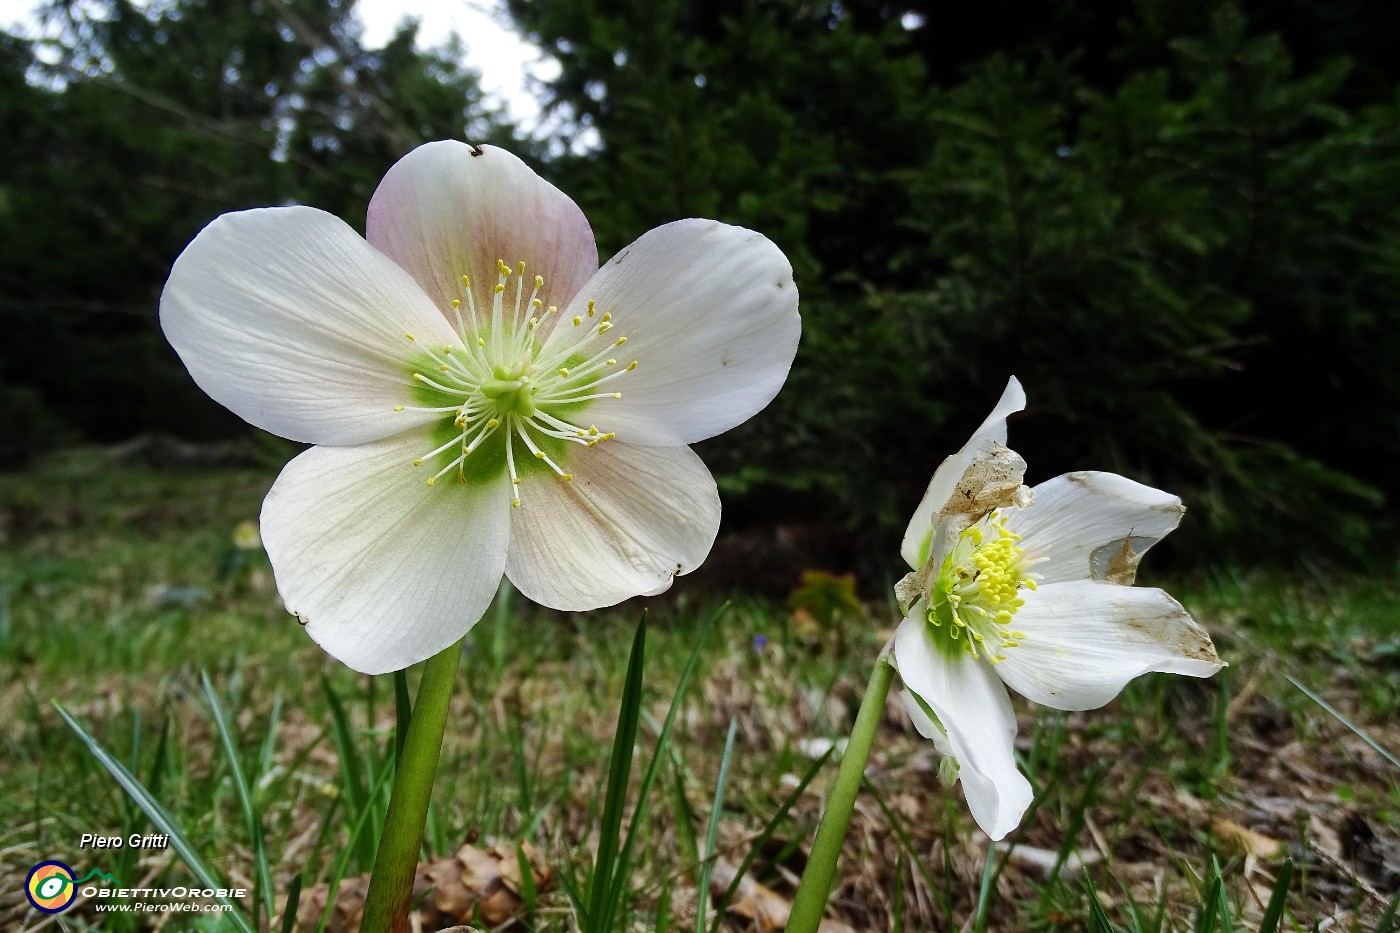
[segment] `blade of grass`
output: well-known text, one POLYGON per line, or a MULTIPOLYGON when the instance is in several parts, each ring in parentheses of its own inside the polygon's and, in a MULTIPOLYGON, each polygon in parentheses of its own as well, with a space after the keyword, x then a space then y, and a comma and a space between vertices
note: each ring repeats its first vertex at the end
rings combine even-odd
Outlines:
POLYGON ((1390 902, 1387 908, 1378 922, 1375 933, 1397 933, 1400 927, 1397 923, 1397 914, 1400 914, 1400 892, 1397 892, 1390 902))
POLYGON ((1320 696, 1301 683, 1291 675, 1285 675, 1288 680, 1303 693, 1315 702, 1379 754, 1394 767, 1400 768, 1400 758, 1383 747, 1367 733, 1357 726, 1320 696))
POLYGON ((1109 919, 1105 911, 1092 878, 1086 869, 1084 875, 1086 888, 1089 895, 1089 917, 1088 928, 1091 933, 1116 933, 1116 929, 1109 919))
POLYGON ((1293 862, 1290 858, 1285 860, 1281 866, 1268 904, 1262 918, 1259 933, 1276 933, 1282 920, 1293 872, 1293 862))
POLYGON ((660 772, 661 764, 666 758, 665 751, 669 746, 670 735, 689 683, 697 666, 701 652, 711 633, 728 607, 728 602, 720 605, 701 626, 690 655, 683 669, 664 722, 640 785, 637 808, 619 859, 615 882, 609 899, 608 914, 609 920, 615 914, 630 867, 637 826, 644 822, 651 791, 660 772))
POLYGON ((299 872, 292 877, 282 913, 281 933, 293 933, 296 926, 296 915, 299 904, 302 885, 302 874, 299 872))
POLYGON ((834 752, 833 747, 828 749, 822 756, 814 761, 799 783, 785 799, 754 841, 744 859, 739 866, 733 879, 716 906, 716 915, 709 933, 718 933, 720 925, 731 901, 737 891, 741 881, 757 856, 765 847, 792 807, 834 752))
POLYGON ((406 669, 395 671, 393 675, 396 714, 395 723, 394 761, 396 767, 401 759, 412 715, 412 702, 408 687, 406 669))
MULTIPOLYGON (((206 888, 227 889, 227 885, 216 878, 200 858, 178 824, 148 792, 138 779, 134 776, 70 715, 62 705, 55 701, 53 705, 59 714, 97 760, 146 814, 157 828, 169 836, 170 843, 187 866, 206 888)), ((243 933, 255 933, 239 905, 227 897, 216 897, 218 901, 228 909, 224 915, 243 933)))
POLYGON ((1215 887, 1218 905, 1219 927, 1222 933, 1232 933, 1234 928, 1228 898, 1226 887, 1218 861, 1213 854, 1211 858, 1213 878, 1217 880, 1215 887))
POLYGON ((737 733, 737 718, 731 717, 719 770, 706 834, 705 855, 700 867, 697 898, 696 933, 705 933, 706 908, 709 902, 709 881, 716 855, 718 830, 721 822, 729 767, 731 762, 734 744, 737 733))
POLYGON ((1194 929, 1196 933, 1210 933, 1216 927, 1220 897, 1220 887, 1223 882, 1218 867, 1213 858, 1212 863, 1212 871, 1208 881, 1206 891, 1198 913, 1194 929))
MULTIPOLYGON (((322 676, 321 684, 332 714, 331 734, 341 772, 342 793, 345 799, 344 812, 347 823, 363 827, 367 824, 360 817, 366 811, 368 794, 366 781, 362 773, 354 736, 343 704, 326 677, 322 676)), ((359 867, 365 870, 372 866, 375 854, 375 841, 372 834, 358 832, 349 838, 357 854, 359 867)))
POLYGON ((598 933, 606 933, 611 927, 612 916, 609 909, 627 791, 639 722, 647 622, 647 614, 644 610, 636 630, 627 668, 605 793, 605 802, 599 830, 598 848, 589 887, 588 929, 598 933))
POLYGON ((974 922, 974 930, 978 933, 985 933, 988 916, 988 909, 990 902, 990 895, 993 888, 993 874, 996 861, 996 847, 994 842, 988 841, 988 846, 984 861, 984 865, 980 882, 974 922))
POLYGON ((242 767, 235 737, 215 689, 206 672, 201 671, 201 682, 206 699, 228 761, 233 781, 253 850, 255 865, 255 889, 253 893, 254 908, 252 922, 254 926, 260 926, 263 911, 270 919, 274 913, 273 893, 261 818, 255 806, 252 793, 242 767))
POLYGON ((678 755, 673 747, 670 751, 672 762, 674 819, 682 861, 681 870, 698 872, 700 859, 698 842, 694 822, 695 814, 685 793, 683 772, 678 755))
POLYGON ((525 852, 523 842, 518 842, 516 848, 516 854, 521 877, 519 894, 522 902, 526 922, 533 928, 537 904, 537 890, 534 878, 534 870, 525 852))

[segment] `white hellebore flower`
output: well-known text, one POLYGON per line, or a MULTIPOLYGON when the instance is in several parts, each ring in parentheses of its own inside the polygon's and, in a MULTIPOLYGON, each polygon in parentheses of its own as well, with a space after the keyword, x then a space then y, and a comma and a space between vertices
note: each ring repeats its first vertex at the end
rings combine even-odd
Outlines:
POLYGON ((208 394, 255 426, 315 446, 287 464, 263 503, 261 531, 284 603, 328 652, 358 671, 401 670, 453 644, 480 618, 505 574, 524 595, 554 609, 587 610, 663 590, 706 558, 717 532, 721 507, 712 475, 687 445, 735 427, 765 407, 781 388, 793 359, 801 329, 791 268, 779 248, 758 233, 708 220, 686 219, 651 230, 599 269, 592 231, 577 204, 505 150, 438 141, 412 151, 389 170, 369 205, 366 239, 333 215, 303 206, 225 214, 206 227, 177 259, 161 299, 161 325, 194 379, 208 394))
POLYGON ((1018 726, 1005 686, 1037 703, 1060 710, 1090 710, 1110 702, 1130 680, 1150 671, 1209 677, 1222 666, 1208 634, 1164 590, 1132 586, 1139 556, 1177 526, 1185 509, 1177 497, 1111 473, 1077 471, 1027 489, 1021 484, 1026 462, 1006 447, 1006 416, 1025 408, 1025 395, 1014 377, 996 407, 968 443, 938 468, 906 532, 900 553, 914 571, 896 589, 906 616, 894 634, 895 662, 906 687, 900 696, 915 725, 945 756, 945 774, 961 779, 973 818, 992 839, 1000 840, 1018 825, 1034 793, 1014 761, 1013 742, 1018 726))

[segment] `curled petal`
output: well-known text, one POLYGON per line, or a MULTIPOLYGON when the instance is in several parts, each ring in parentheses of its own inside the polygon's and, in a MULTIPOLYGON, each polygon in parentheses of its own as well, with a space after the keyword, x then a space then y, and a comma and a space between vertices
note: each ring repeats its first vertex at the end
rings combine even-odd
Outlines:
POLYGON ((258 209, 223 215, 207 226, 177 258, 160 300, 160 322, 166 336, 197 383, 209 395, 247 421, 274 434, 308 443, 351 444, 382 438, 430 420, 434 416, 393 409, 411 403, 412 346, 405 333, 442 347, 461 343, 413 279, 333 215, 307 207, 258 209))
POLYGON ((1026 508, 1008 512, 1008 527, 1021 536, 1027 558, 1036 559, 1033 570, 1042 584, 1087 579, 1132 584, 1141 554, 1176 528, 1186 510, 1178 497, 1109 472, 1074 472, 1035 486, 1033 503, 1026 508))
POLYGON ((545 305, 566 306, 597 269, 597 249, 587 219, 571 199, 507 151, 491 146, 471 146, 455 140, 425 143, 403 157, 385 174, 368 207, 367 240, 409 272, 446 315, 453 299, 467 300, 460 276, 468 275, 477 308, 490 308, 500 260, 512 267, 512 296, 516 263, 525 262, 527 280, 541 274, 545 284, 540 296, 545 305))
POLYGON ((1060 710, 1084 710, 1100 707, 1114 698, 1129 681, 1150 671, 1208 678, 1223 666, 1209 636, 1179 604, 1161 589, 1132 587, 1083 580, 1046 585, 1034 592, 1022 592, 1026 600, 1010 625, 1024 633, 1017 646, 1004 651, 1005 658, 995 670, 1010 687, 1034 702, 1060 710))
POLYGON ((686 219, 653 229, 613 257, 584 288, 559 325, 586 313, 586 300, 593 299, 599 312, 610 313, 614 326, 607 338, 626 337, 628 342, 616 354, 638 361, 638 368, 616 383, 623 397, 599 402, 597 421, 628 443, 652 446, 675 446, 703 440, 740 424, 766 406, 781 388, 794 359, 800 332, 797 292, 787 258, 770 240, 753 231, 708 220, 686 219))
POLYGON ((969 440, 958 452, 946 458, 937 469, 905 532, 901 547, 901 555, 911 569, 919 569, 927 559, 934 525, 969 468, 979 456, 986 456, 1000 447, 1004 448, 1007 438, 1006 418, 1024 409, 1026 401, 1024 392, 1018 380, 1012 377, 995 407, 969 440))
POLYGON ((974 819, 988 836, 998 841, 1015 829, 1033 798, 1033 789, 1014 763, 1013 742, 1018 725, 1007 692, 988 664, 959 653, 951 655, 940 650, 929 636, 921 602, 896 630, 894 651, 900 675, 908 689, 927 705, 943 727, 974 819))
POLYGON ((692 571, 706 558, 718 531, 720 504, 714 481, 701 459, 687 447, 653 448, 632 446, 617 441, 582 449, 566 466, 574 478, 567 482, 549 474, 535 474, 522 487, 520 508, 513 510, 511 539, 505 574, 525 596, 543 605, 560 610, 586 610, 612 605, 632 596, 657 594, 669 588, 674 577, 692 571))
POLYGON ((426 485, 424 468, 415 470, 411 462, 433 447, 427 431, 415 431, 356 447, 314 447, 287 464, 266 498, 261 515, 261 532, 284 604, 304 622, 311 637, 334 657, 356 670, 369 674, 398 670, 432 656, 463 636, 479 619, 496 592, 504 568, 509 532, 509 494, 505 477, 485 486, 426 485))

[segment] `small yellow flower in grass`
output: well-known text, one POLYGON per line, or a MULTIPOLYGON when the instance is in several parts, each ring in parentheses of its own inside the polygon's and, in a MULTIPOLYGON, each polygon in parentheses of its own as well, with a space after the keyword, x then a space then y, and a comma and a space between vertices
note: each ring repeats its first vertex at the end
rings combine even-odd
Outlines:
POLYGON ((576 204, 514 156, 497 148, 441 141, 421 146, 391 168, 371 200, 365 239, 332 215, 303 206, 225 214, 206 227, 176 261, 161 299, 161 327, 197 383, 216 400, 262 429, 315 446, 286 465, 262 506, 261 532, 283 600, 327 651, 358 671, 398 670, 452 645, 480 618, 504 574, 529 598, 556 609, 587 610, 662 589, 705 559, 717 532, 720 508, 713 477, 687 445, 730 429, 765 407, 784 383, 801 329, 791 268, 779 249, 758 233, 708 220, 680 220, 645 233, 600 269, 592 231, 576 204))
POLYGON ((1026 462, 1006 446, 1006 416, 1025 408, 1024 392, 1013 377, 997 406, 967 444, 938 468, 906 532, 901 553, 913 571, 895 589, 905 616, 893 639, 896 663, 906 689, 900 696, 915 725, 945 756, 944 777, 962 782, 973 817, 992 839, 1001 839, 1018 825, 1033 795, 1012 754, 1017 725, 1006 687, 1046 707, 1086 711, 1109 703, 1131 679, 1152 671, 1208 678, 1223 666, 1207 633, 1164 590, 1132 586, 1140 555, 1177 526, 1185 509, 1177 497, 1107 472, 1068 473, 1029 489, 1022 485, 1026 462))

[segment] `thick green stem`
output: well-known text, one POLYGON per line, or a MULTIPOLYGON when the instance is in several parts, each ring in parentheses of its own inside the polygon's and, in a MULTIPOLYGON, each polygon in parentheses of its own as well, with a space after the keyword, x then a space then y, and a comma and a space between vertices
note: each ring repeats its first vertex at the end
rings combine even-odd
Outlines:
POLYGON ((452 689, 461 657, 461 640, 426 661, 401 757, 399 761, 384 829, 379 843, 361 924, 361 933, 400 933, 407 928, 410 901, 430 798, 434 782, 452 689))
POLYGON ((840 853, 894 673, 894 667, 882 656, 876 663, 841 762, 839 771, 814 841, 811 853, 796 893, 793 908, 786 929, 787 933, 817 933, 832 888, 840 853))

